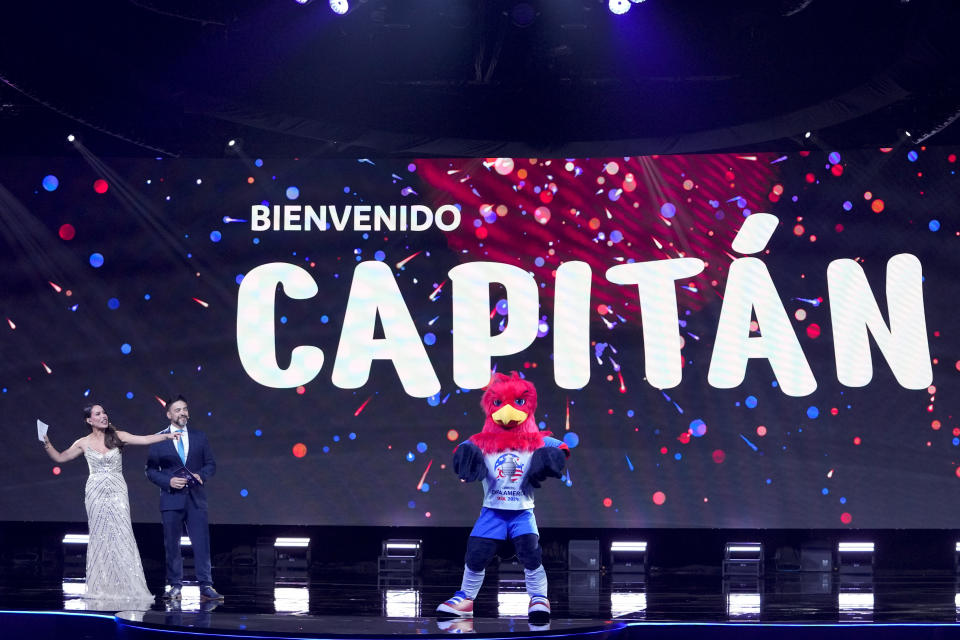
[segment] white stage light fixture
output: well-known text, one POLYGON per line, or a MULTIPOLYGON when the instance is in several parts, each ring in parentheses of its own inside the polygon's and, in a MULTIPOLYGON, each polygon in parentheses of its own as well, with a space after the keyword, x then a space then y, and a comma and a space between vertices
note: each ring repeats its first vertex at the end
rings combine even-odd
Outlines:
POLYGON ((340 15, 344 15, 349 12, 350 8, 349 1, 347 0, 329 0, 329 6, 332 11, 336 14, 340 15))
POLYGON ((623 15, 631 8, 631 4, 630 0, 608 0, 608 7, 611 13, 618 15, 623 15))
POLYGON ((304 548, 309 547, 310 542, 310 538, 282 537, 277 537, 273 546, 281 548, 300 547, 304 548))

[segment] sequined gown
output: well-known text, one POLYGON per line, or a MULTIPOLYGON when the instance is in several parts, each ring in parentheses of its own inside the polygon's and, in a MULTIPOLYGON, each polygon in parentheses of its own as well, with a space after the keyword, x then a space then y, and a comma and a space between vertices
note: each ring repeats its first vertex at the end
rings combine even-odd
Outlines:
POLYGON ((88 518, 89 536, 86 559, 86 598, 102 600, 142 601, 154 599, 146 585, 141 560, 132 528, 127 487, 122 474, 122 454, 116 447, 103 454, 87 447, 84 454, 88 463, 89 475, 85 490, 85 504, 88 518))

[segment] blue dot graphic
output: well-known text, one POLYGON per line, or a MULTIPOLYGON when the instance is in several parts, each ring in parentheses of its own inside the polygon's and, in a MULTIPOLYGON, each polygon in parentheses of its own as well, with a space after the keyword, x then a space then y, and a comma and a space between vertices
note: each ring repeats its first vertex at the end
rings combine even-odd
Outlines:
POLYGON ((633 417, 635 412, 632 409, 627 411, 627 416, 629 417, 633 417))
POLYGON ((220 231, 216 230, 215 230, 210 233, 210 240, 215 243, 220 242, 221 238, 222 240, 222 235, 220 231))
POLYGON ((416 447, 416 448, 419 453, 423 453, 427 451, 427 447, 426 443, 423 442, 419 442, 416 447))
POLYGON ((537 267, 542 267, 545 263, 545 261, 543 257, 539 256, 535 258, 534 263, 537 267))
POLYGON ((280 320, 281 324, 286 324, 287 322, 288 321, 286 316, 281 316, 280 320))
POLYGON ((431 333, 425 333, 423 340, 426 345, 431 346, 436 343, 436 338, 435 334, 431 333))
POLYGON ((407 503, 408 508, 412 509, 416 507, 416 503, 412 500, 407 503))
POLYGON ((939 220, 934 219, 929 222, 928 227, 930 231, 935 232, 939 230, 941 226, 939 220))
POLYGON ((263 432, 262 431, 261 429, 256 429, 254 433, 255 436, 257 437, 261 437, 263 432))
POLYGON ((321 321, 321 323, 325 324, 329 322, 329 317, 326 315, 322 315, 320 319, 321 321))
POLYGON ((429 483, 424 482, 421 486, 421 491, 424 492, 429 492, 430 488, 430 487, 429 483))
POLYGON ((408 462, 412 462, 415 460, 415 456, 412 452, 408 452, 406 455, 406 459, 408 462))
POLYGON ((745 399, 745 405, 749 408, 753 409, 757 406, 758 402, 757 398, 751 395, 745 399))
POLYGON ((431 406, 438 406, 440 402, 440 398, 439 394, 437 394, 427 398, 428 404, 431 406))
POLYGON ((286 197, 290 200, 294 200, 298 198, 300 194, 298 187, 294 186, 291 186, 286 189, 286 197))
POLYGON ((322 449, 323 453, 329 453, 330 449, 330 447, 328 446, 324 446, 322 449))
POLYGON ((135 394, 131 391, 128 391, 126 394, 126 398, 129 399, 133 399, 134 395, 135 394))
POLYGON ((807 413, 808 418, 812 419, 816 419, 819 415, 819 411, 817 407, 812 406, 807 409, 806 415, 807 413))
POLYGON ((842 206, 845 211, 850 211, 853 207, 852 202, 849 201, 845 201, 842 206))
POLYGON ((564 435, 563 441, 568 447, 572 449, 577 447, 580 441, 579 436, 573 432, 569 432, 564 435))
POLYGON ((89 258, 90 264, 95 268, 101 267, 104 263, 104 256, 99 253, 92 253, 89 258))
POLYGON ((121 347, 121 351, 123 354, 127 354, 131 353, 132 349, 131 345, 127 343, 123 343, 121 347))
POLYGON ((348 434, 348 438, 351 440, 355 440, 357 438, 357 434, 353 432, 352 432, 348 434))
POLYGON ((676 208, 674 204, 668 202, 662 205, 660 209, 661 215, 667 218, 671 218, 675 216, 676 212, 676 208))
POLYGON ((839 500, 841 504, 845 504, 847 501, 848 500, 844 497, 841 497, 839 500))
POLYGON ((680 460, 682 459, 682 454, 678 452, 674 454, 674 459, 679 461, 680 460))
POLYGON ((52 192, 56 190, 59 185, 59 181, 57 177, 53 175, 48 175, 43 178, 42 183, 43 188, 48 192, 52 192))
POLYGON ((241 284, 242 281, 244 277, 244 274, 238 274, 235 279, 235 280, 238 285, 241 284))
POLYGON ((334 435, 332 439, 333 439, 334 442, 339 442, 340 440, 340 436, 338 435, 334 435))
POLYGON ((247 489, 241 489, 240 493, 241 497, 247 497, 248 493, 247 489))
POLYGON ((821 491, 822 495, 828 495, 829 493, 829 489, 827 488, 823 488, 821 491))
POLYGON ((144 297, 145 300, 150 300, 151 298, 150 294, 145 294, 144 297))
POLYGON ((263 166, 263 160, 259 158, 256 158, 254 162, 255 166, 258 167, 258 168, 263 166))
POLYGON ((694 437, 701 437, 705 434, 707 429, 706 425, 702 419, 696 419, 691 422, 689 426, 690 432, 694 437))
POLYGON ((840 153, 836 152, 831 152, 828 157, 829 162, 832 164, 838 164, 841 159, 840 153))
POLYGON ((379 250, 375 252, 374 256, 375 260, 380 261, 384 261, 386 256, 385 252, 381 250, 379 250))
POLYGON ((110 298, 107 303, 108 308, 112 310, 116 310, 119 306, 119 300, 116 298, 110 298))
POLYGON ((918 154, 916 151, 912 150, 908 152, 907 157, 910 162, 916 162, 918 158, 918 154))

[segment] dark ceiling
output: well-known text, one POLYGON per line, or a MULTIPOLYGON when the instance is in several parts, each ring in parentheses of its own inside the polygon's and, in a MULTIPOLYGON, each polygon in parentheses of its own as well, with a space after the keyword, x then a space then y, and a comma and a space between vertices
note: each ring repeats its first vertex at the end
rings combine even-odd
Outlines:
POLYGON ((237 138, 258 155, 401 156, 629 155, 745 149, 791 150, 807 144, 844 148, 895 144, 904 133, 951 145, 960 139, 960 125, 948 126, 960 109, 960 69, 957 52, 960 4, 954 0, 748 0, 737 2, 694 0, 646 0, 618 18, 597 0, 371 0, 357 3, 347 16, 334 16, 324 0, 301 6, 290 0, 106 0, 98 2, 8 2, 0 28, 0 153, 7 155, 67 154, 66 133, 77 133, 91 150, 102 155, 221 156, 228 138, 237 138))

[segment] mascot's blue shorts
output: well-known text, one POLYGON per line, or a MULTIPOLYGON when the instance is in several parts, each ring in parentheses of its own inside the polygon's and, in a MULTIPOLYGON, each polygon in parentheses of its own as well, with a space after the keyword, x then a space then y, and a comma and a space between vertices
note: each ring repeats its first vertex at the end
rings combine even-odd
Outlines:
POLYGON ((539 535, 533 509, 523 510, 508 510, 483 507, 480 516, 471 532, 471 536, 503 540, 515 538, 521 535, 528 534, 539 535))

